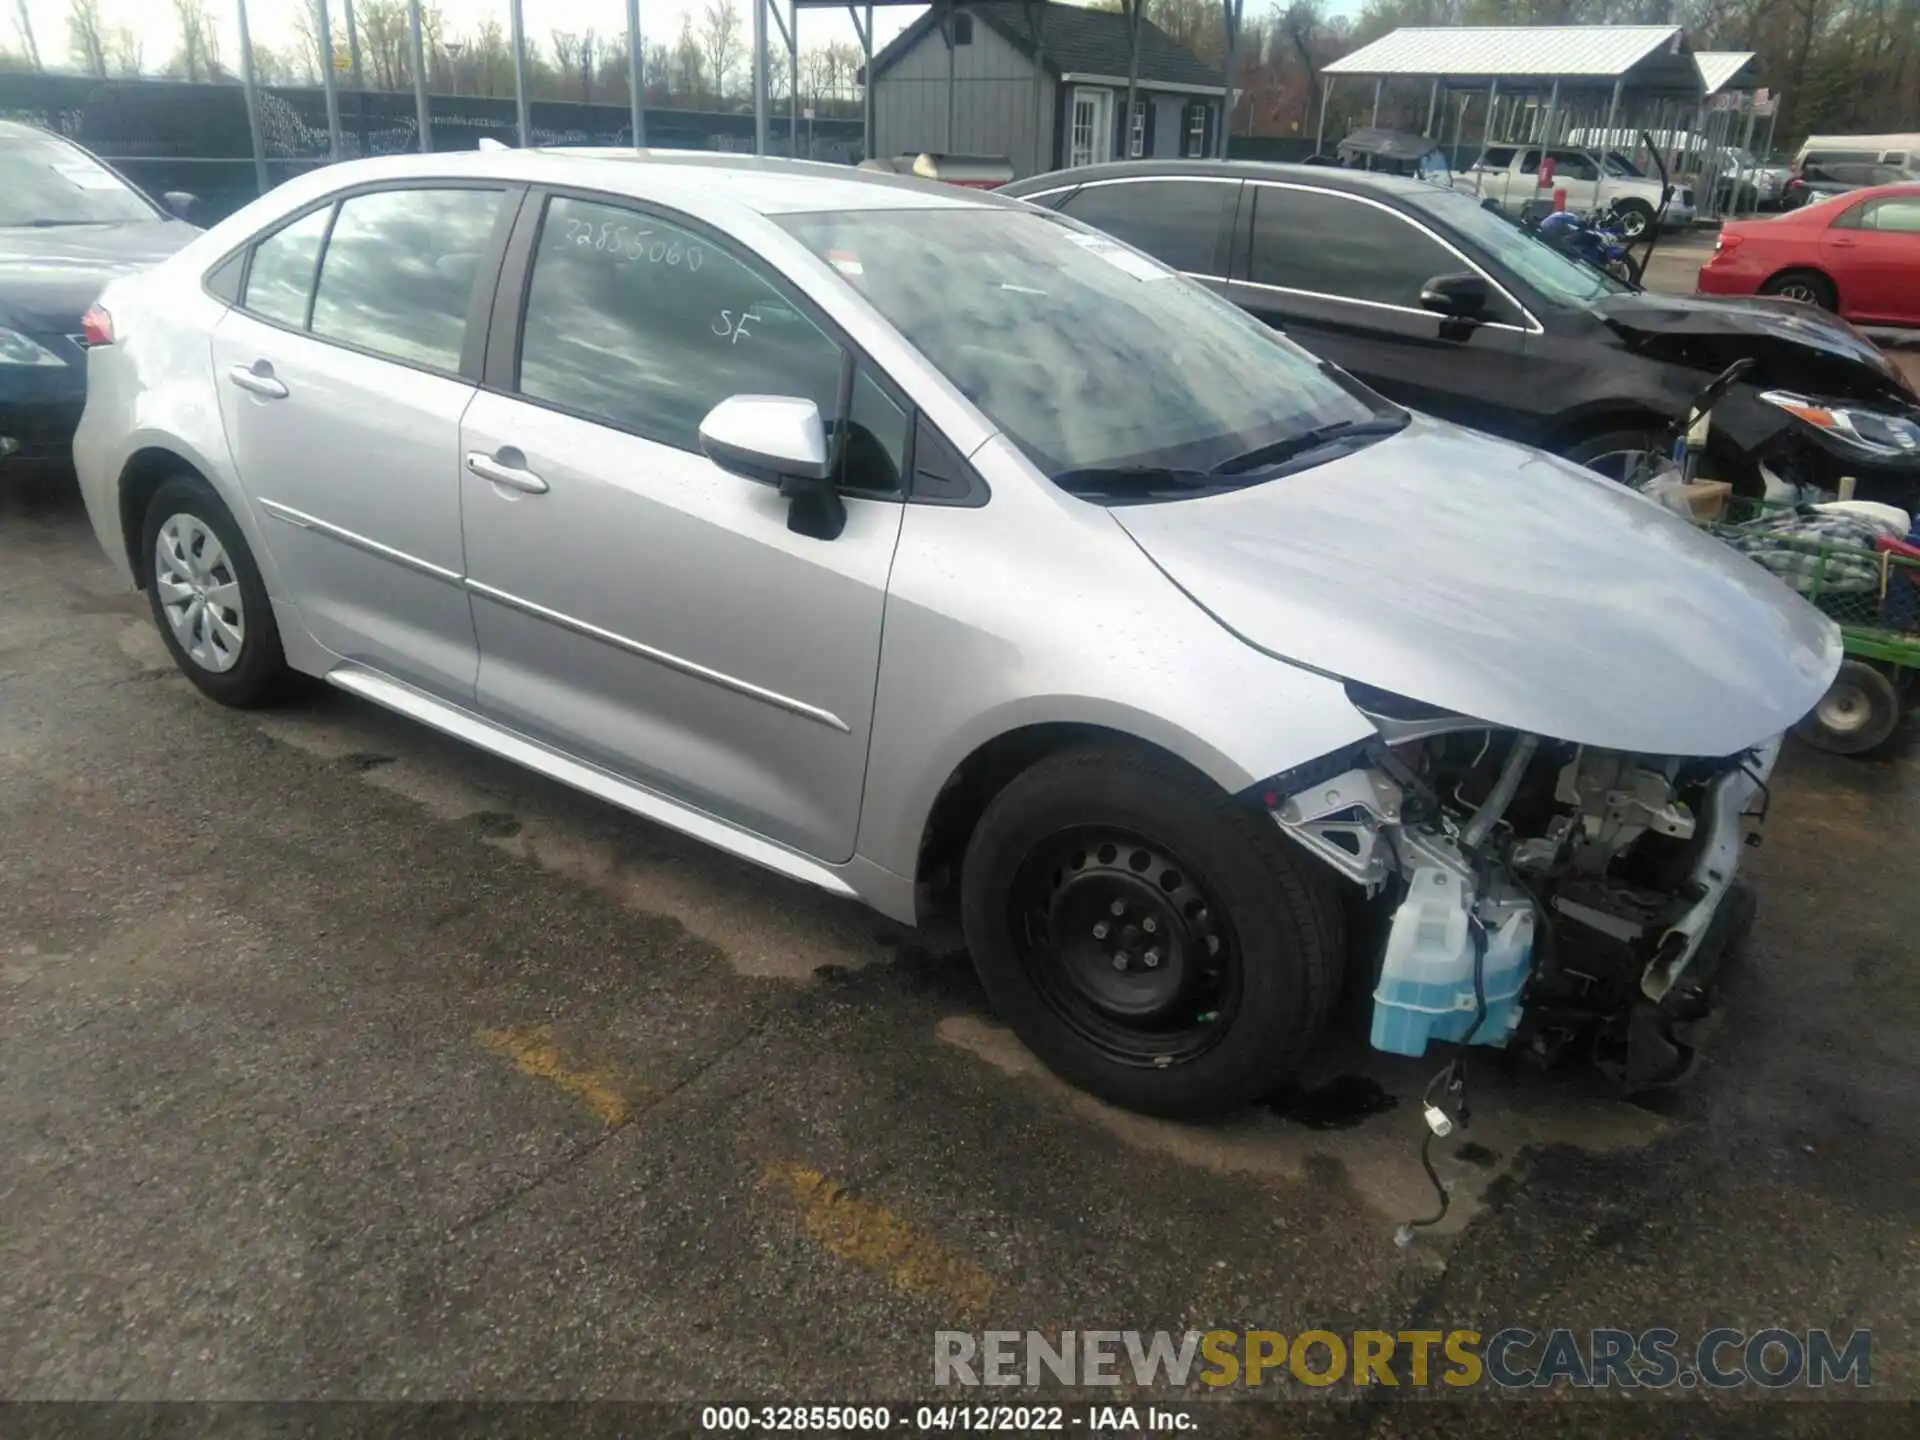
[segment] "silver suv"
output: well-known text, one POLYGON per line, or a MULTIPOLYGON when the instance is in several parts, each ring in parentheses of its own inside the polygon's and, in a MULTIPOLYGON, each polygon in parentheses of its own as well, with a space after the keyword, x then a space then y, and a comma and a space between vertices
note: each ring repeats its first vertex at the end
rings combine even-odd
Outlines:
POLYGON ((1819 699, 1840 659, 1833 627, 1756 566, 1631 492, 1568 464, 1402 411, 1154 260, 1059 215, 992 196, 828 167, 716 157, 525 151, 387 158, 339 165, 287 182, 147 274, 114 282, 95 309, 78 464, 94 528, 189 678, 218 702, 260 706, 313 676, 721 848, 913 924, 955 903, 988 997, 1022 1038, 1059 1073, 1122 1104, 1175 1115, 1222 1110, 1266 1093, 1299 1064, 1344 982, 1376 983, 1376 1043, 1414 1053, 1430 1038, 1534 1045, 1667 1023, 1728 915, 1742 822, 1781 734, 1819 699))

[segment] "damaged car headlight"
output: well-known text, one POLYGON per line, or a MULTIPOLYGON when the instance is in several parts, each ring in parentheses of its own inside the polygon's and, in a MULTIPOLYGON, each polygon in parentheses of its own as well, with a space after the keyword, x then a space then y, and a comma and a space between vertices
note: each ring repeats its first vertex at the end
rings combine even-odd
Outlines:
POLYGON ((1887 457, 1920 455, 1920 424, 1906 417, 1852 407, 1829 406, 1789 392, 1767 390, 1759 398, 1864 454, 1887 457))

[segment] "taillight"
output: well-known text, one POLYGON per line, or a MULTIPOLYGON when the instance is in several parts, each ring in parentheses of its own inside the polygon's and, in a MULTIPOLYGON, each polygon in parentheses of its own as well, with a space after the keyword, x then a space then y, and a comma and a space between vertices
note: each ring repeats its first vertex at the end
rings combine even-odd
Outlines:
POLYGON ((115 339, 111 314, 103 307, 96 303, 86 311, 82 318, 83 335, 89 348, 114 344, 115 339))

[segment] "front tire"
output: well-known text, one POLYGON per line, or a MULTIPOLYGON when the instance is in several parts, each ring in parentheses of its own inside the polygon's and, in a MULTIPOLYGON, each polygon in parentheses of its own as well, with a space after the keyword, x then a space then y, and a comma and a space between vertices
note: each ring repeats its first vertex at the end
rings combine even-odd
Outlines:
POLYGON ((147 590, 155 623, 178 668, 207 696, 230 707, 252 709, 284 698, 294 677, 287 667, 272 608, 257 567, 237 523, 215 492, 198 477, 179 475, 163 481, 150 501, 143 528, 143 553, 150 568, 147 590))
POLYGON ((1849 658, 1843 662, 1832 685, 1816 707, 1794 727, 1795 733, 1812 746, 1832 754, 1857 755, 1875 749, 1891 736, 1901 717, 1901 698, 1886 674, 1862 661, 1849 658))
POLYGON ((1588 435, 1561 447, 1558 452, 1564 458, 1624 484, 1631 482, 1649 456, 1656 459, 1667 450, 1669 439, 1667 433, 1651 426, 1638 427, 1625 426, 1588 435))
POLYGON ((1345 960, 1342 918, 1332 879, 1292 851, 1271 819, 1168 758, 1101 746, 1045 758, 1012 781, 990 804, 970 839, 962 871, 962 917, 968 944, 988 999, 1024 1043, 1059 1076, 1117 1105, 1162 1116, 1195 1117, 1228 1112, 1273 1092, 1303 1062, 1337 993, 1345 960))

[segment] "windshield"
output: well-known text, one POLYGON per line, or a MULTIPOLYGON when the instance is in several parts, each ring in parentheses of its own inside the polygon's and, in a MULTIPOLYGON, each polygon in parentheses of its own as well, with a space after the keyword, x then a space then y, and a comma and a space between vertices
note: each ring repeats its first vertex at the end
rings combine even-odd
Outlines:
POLYGON ((1514 223, 1483 208, 1469 196, 1451 191, 1407 196, 1408 203, 1424 211, 1501 264, 1547 298, 1563 304, 1582 306, 1608 295, 1622 293, 1630 288, 1597 269, 1572 259, 1514 223))
POLYGON ((1732 164, 1744 168, 1757 168, 1758 162, 1751 152, 1741 147, 1730 147, 1726 152, 1727 158, 1732 164))
POLYGON ((1618 178, 1643 178, 1643 172, 1622 154, 1616 151, 1611 151, 1604 154, 1603 161, 1609 173, 1618 178))
POLYGON ((863 211, 771 217, 829 263, 1049 476, 1112 467, 1169 467, 1199 472, 1326 427, 1402 413, 1233 306, 1130 248, 1049 212, 985 208, 863 211))
POLYGON ((149 202, 108 169, 81 150, 56 140, 0 141, 0 226, 67 225, 155 219, 157 214, 149 202))

